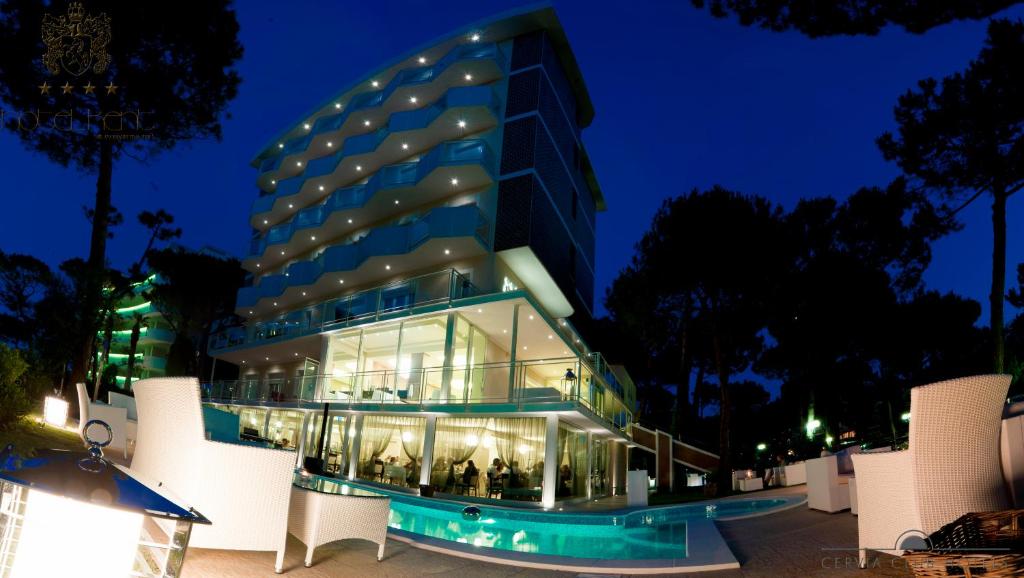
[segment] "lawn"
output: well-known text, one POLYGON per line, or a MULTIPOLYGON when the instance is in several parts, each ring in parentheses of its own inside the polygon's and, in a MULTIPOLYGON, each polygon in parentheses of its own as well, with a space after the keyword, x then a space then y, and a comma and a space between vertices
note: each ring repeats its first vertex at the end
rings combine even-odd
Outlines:
POLYGON ((23 454, 39 449, 63 449, 84 451, 84 445, 76 432, 57 428, 53 426, 41 423, 39 415, 30 415, 25 417, 17 424, 11 428, 0 432, 0 448, 4 448, 9 444, 13 444, 18 452, 23 454))

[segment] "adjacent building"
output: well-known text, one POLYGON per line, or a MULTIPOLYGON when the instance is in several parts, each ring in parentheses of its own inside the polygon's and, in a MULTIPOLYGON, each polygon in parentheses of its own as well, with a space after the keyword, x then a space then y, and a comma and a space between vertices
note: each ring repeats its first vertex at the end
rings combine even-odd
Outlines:
POLYGON ((152 285, 159 278, 154 274, 142 281, 133 284, 128 293, 116 303, 105 322, 110 324, 110 339, 109 348, 103 347, 107 332, 106 327, 97 333, 100 351, 106 350, 106 366, 116 367, 116 385, 121 388, 127 388, 129 358, 132 353, 132 335, 135 325, 139 325, 139 333, 134 352, 135 361, 131 378, 132 382, 151 377, 160 377, 165 374, 168 352, 176 336, 170 326, 146 296, 152 285))
POLYGON ((563 28, 551 7, 512 13, 453 33, 373 71, 302 116, 255 156, 257 195, 249 218, 253 233, 244 265, 252 280, 238 292, 236 312, 246 323, 212 337, 210 355, 240 368, 240 379, 204 385, 207 402, 239 415, 243 433, 297 448, 301 463, 334 475, 411 488, 430 485, 439 492, 506 500, 532 500, 550 508, 559 500, 594 498, 623 490, 635 390, 624 368, 610 366, 575 329, 594 314, 595 214, 606 206, 580 134, 593 119, 593 108, 563 28))

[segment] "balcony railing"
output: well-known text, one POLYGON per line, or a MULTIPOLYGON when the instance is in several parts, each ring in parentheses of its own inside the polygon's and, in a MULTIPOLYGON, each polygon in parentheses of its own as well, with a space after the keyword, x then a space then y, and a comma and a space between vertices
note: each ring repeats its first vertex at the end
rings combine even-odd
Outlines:
POLYGON ((264 298, 273 298, 282 295, 288 288, 313 285, 326 273, 355 271, 370 257, 409 254, 432 238, 474 238, 485 248, 489 247, 489 223, 486 217, 474 203, 453 207, 437 207, 407 223, 373 229, 365 236, 355 242, 333 245, 322 251, 314 259, 292 262, 283 273, 269 274, 260 279, 257 285, 239 289, 236 307, 251 307, 264 298))
POLYGON ((275 319, 242 327, 232 327, 211 336, 208 349, 212 352, 240 346, 279 340, 378 320, 395 314, 433 305, 448 304, 455 300, 480 294, 480 290, 454 268, 368 289, 293 312, 275 319))
POLYGON ((584 407, 620 430, 627 430, 633 418, 632 413, 580 357, 553 360, 494 363, 463 367, 436 367, 401 371, 339 372, 333 375, 313 375, 295 378, 267 379, 243 379, 203 384, 202 397, 209 402, 248 404, 317 404, 328 403, 357 409, 361 406, 400 406, 451 411, 460 406, 466 409, 483 404, 506 406, 505 411, 522 411, 539 405, 572 403, 584 407), (559 378, 543 377, 551 374, 564 376, 559 378))
POLYGON ((340 129, 351 115, 383 104, 400 87, 430 82, 441 75, 448 68, 457 62, 488 60, 494 61, 500 70, 504 68, 504 56, 496 44, 458 45, 436 63, 429 66, 401 70, 382 90, 367 92, 354 96, 342 112, 321 117, 317 120, 309 133, 286 141, 281 148, 268 150, 268 156, 261 161, 259 169, 262 174, 279 168, 284 158, 289 155, 305 151, 315 136, 340 129))

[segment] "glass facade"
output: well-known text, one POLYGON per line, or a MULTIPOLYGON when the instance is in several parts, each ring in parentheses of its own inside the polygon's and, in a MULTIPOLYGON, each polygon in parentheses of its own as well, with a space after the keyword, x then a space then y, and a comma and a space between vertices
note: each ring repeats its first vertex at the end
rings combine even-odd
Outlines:
POLYGON ((587 497, 587 436, 586 432, 579 431, 561 423, 558 430, 557 451, 558 461, 556 499, 587 497))
POLYGON ((425 418, 415 417, 376 415, 365 415, 362 420, 359 450, 357 475, 360 479, 404 487, 418 487, 422 457, 425 422, 425 418))
POLYGON ((506 500, 540 501, 543 489, 543 480, 545 440, 545 422, 543 418, 524 417, 520 418, 438 418, 436 429, 430 479, 432 485, 444 492, 506 500))

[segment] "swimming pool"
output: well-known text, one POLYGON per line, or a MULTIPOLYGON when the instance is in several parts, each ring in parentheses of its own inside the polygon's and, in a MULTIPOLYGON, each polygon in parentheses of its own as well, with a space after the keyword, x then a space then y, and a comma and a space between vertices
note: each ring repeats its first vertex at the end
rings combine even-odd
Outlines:
POLYGON ((527 565, 537 567, 588 569, 607 566, 622 569, 686 567, 688 571, 703 565, 716 569, 738 567, 711 520, 744 517, 786 508, 800 501, 790 497, 762 499, 736 499, 717 502, 664 507, 621 513, 582 513, 546 512, 477 505, 479 516, 463 516, 466 504, 422 497, 355 484, 339 483, 344 493, 369 490, 391 496, 390 527, 392 534, 412 542, 424 542, 436 549, 452 550, 495 561, 533 562, 527 565))

